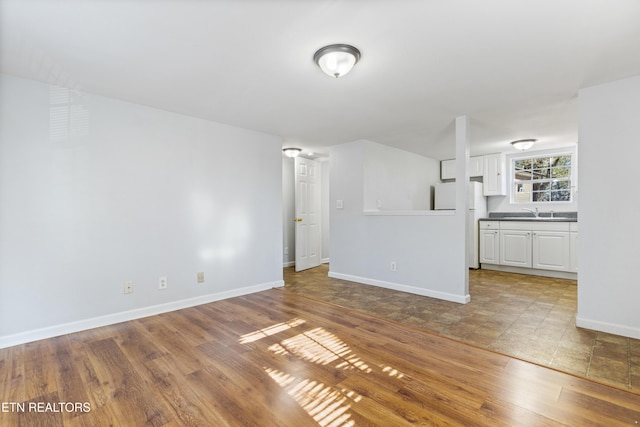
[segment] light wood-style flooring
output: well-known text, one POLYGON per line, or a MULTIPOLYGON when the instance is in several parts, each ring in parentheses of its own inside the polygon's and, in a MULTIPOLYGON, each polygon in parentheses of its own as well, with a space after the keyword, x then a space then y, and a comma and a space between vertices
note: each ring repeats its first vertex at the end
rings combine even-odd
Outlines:
POLYGON ((22 412, 3 405, 0 426, 19 426, 345 426, 457 425, 462 426, 608 426, 637 425, 640 421, 640 395, 573 376, 446 338, 403 324, 305 297, 280 288, 101 328, 0 350, 0 400, 4 403, 51 405, 51 412, 22 412), (90 411, 54 412, 58 402, 89 403, 90 411))

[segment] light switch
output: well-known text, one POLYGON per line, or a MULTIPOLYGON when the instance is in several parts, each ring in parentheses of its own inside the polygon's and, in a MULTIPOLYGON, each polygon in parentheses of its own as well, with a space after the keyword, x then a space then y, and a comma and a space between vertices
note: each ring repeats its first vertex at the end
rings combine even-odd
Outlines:
POLYGON ((336 200, 336 209, 343 209, 343 200, 336 200))

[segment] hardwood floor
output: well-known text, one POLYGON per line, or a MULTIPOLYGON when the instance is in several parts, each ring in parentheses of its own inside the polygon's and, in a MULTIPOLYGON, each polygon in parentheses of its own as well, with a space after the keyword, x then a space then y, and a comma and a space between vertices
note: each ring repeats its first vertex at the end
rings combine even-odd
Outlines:
POLYGON ((408 425, 549 426, 560 425, 587 426, 639 425, 640 419, 640 395, 559 372, 442 337, 412 327, 309 298, 281 289, 272 290, 124 323, 0 350, 0 426, 55 426, 163 426, 313 426, 408 425))

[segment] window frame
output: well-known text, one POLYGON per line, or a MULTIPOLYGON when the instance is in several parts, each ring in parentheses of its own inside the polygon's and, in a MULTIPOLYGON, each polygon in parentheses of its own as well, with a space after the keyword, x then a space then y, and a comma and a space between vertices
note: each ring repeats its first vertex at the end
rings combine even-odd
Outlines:
MULTIPOLYGON (((519 206, 533 205, 542 206, 558 204, 566 204, 574 202, 577 189, 576 181, 577 175, 577 151, 571 148, 558 150, 531 152, 532 153, 514 155, 509 157, 508 163, 509 171, 509 193, 510 203, 519 206), (530 197, 528 201, 518 201, 516 198, 516 184, 520 182, 527 182, 527 181, 516 179, 515 163, 520 160, 524 160, 556 157, 561 156, 570 156, 570 170, 568 178, 564 179, 569 183, 567 190, 569 191, 569 200, 533 200, 533 188, 529 191, 530 197)), ((553 177, 538 180, 539 183, 549 183, 553 182, 553 177)), ((528 182, 534 183, 533 179, 528 182)))

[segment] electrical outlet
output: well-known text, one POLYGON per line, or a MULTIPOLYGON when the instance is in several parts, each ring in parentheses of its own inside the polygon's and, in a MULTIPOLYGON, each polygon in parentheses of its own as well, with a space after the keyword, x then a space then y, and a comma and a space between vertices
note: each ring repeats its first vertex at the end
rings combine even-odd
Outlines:
POLYGON ((128 281, 125 283, 124 292, 125 294, 129 294, 133 293, 133 281, 128 281))
POLYGON ((204 272, 198 272, 197 275, 197 283, 204 283, 205 281, 204 272))
POLYGON ((158 285, 158 289, 166 289, 168 284, 167 283, 167 277, 165 276, 161 276, 159 279, 158 285))
POLYGON ((286 247, 284 249, 284 255, 288 255, 289 253, 289 249, 290 248, 286 247))
POLYGON ((397 265, 395 261, 391 261, 393 262, 390 262, 390 271, 397 271, 397 265))

